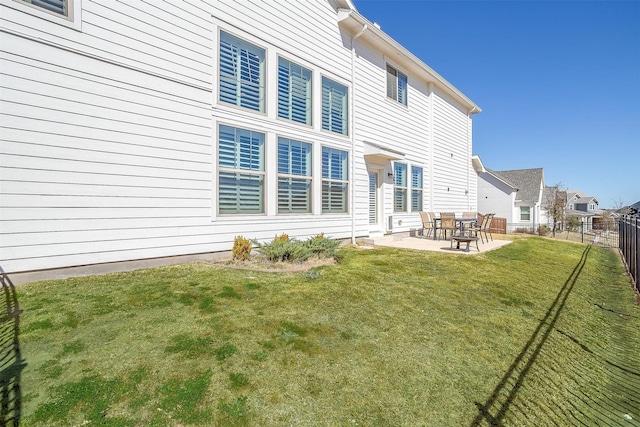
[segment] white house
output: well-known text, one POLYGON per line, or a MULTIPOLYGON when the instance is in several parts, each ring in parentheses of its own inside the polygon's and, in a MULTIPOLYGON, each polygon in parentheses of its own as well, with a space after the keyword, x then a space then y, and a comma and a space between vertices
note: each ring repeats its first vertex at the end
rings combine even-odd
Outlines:
POLYGON ((473 163, 478 176, 477 205, 478 211, 482 213, 495 213, 497 217, 506 218, 507 231, 513 231, 519 228, 524 228, 536 230, 539 225, 547 223, 546 211, 543 206, 544 174, 542 168, 496 171, 486 168, 478 156, 473 156, 473 163))
POLYGON ((472 116, 481 109, 433 70, 357 12, 350 0, 318 0, 299 2, 259 2, 224 0, 205 2, 115 2, 111 0, 0 0, 1 119, 0 124, 0 267, 6 272, 31 278, 50 277, 59 269, 76 267, 64 274, 82 274, 77 266, 93 266, 93 271, 114 270, 161 264, 230 250, 236 235, 266 240, 284 232, 301 239, 322 232, 334 238, 355 240, 378 233, 407 232, 420 225, 418 210, 476 211, 476 174, 471 166, 472 116))

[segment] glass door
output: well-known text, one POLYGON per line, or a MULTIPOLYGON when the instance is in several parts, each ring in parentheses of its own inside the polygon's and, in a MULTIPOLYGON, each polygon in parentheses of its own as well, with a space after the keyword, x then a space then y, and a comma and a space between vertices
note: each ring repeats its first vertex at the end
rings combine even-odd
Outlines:
POLYGON ((377 215, 378 207, 377 209, 378 204, 377 202, 378 174, 375 172, 369 172, 369 225, 378 225, 378 213, 377 215))

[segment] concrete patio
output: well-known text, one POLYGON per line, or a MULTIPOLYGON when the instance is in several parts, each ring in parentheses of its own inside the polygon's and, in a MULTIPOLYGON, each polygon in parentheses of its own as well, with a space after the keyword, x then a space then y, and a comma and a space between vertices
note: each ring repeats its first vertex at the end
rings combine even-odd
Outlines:
POLYGON ((427 238, 415 236, 410 236, 405 233, 400 234, 396 234, 371 237, 362 241, 361 244, 371 246, 390 247, 441 252, 456 254, 472 255, 487 252, 501 247, 511 243, 511 240, 506 240, 506 236, 494 236, 493 240, 482 242, 479 238, 477 250, 475 243, 472 241, 469 247, 469 252, 465 252, 466 243, 460 243, 460 249, 456 249, 456 241, 451 248, 451 241, 448 239, 433 240, 433 237, 427 238))

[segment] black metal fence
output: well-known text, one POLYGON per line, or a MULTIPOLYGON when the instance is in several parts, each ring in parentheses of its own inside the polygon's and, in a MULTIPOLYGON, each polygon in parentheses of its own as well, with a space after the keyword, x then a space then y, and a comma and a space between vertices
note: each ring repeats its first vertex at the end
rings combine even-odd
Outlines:
POLYGON ((637 216, 623 216, 619 221, 619 232, 620 236, 619 241, 619 246, 626 264, 626 266, 632 278, 637 293, 640 294, 640 280, 639 276, 640 250, 638 243, 640 239, 640 217, 636 215, 637 216))

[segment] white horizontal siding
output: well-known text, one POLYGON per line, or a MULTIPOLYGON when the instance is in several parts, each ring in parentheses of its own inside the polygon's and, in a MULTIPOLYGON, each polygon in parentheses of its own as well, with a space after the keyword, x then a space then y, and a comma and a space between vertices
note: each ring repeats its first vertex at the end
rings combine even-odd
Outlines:
POLYGON ((357 49, 356 69, 354 97, 355 125, 358 139, 376 143, 404 153, 407 160, 423 165, 428 164, 428 144, 429 132, 428 109, 428 97, 423 86, 420 82, 409 76, 408 99, 408 106, 403 105, 386 97, 386 63, 384 57, 370 46, 358 44, 357 49))
POLYGON ((433 192, 434 196, 433 205, 435 211, 450 211, 457 212, 468 211, 470 204, 470 173, 476 173, 471 171, 471 148, 469 142, 470 138, 468 126, 468 116, 461 108, 453 103, 438 91, 433 91, 433 142, 434 146, 433 155, 433 192))
MULTIPOLYGON (((344 47, 333 9, 326 2, 309 2, 297 10, 277 4, 209 4, 198 2, 101 2, 85 2, 81 32, 69 33, 69 29, 45 21, 41 27, 27 14, 12 11, 1 19, 4 27, 16 33, 4 33, 0 57, 2 77, 2 155, 0 159, 0 260, 5 271, 22 271, 76 265, 229 250, 237 234, 266 241, 283 232, 301 239, 320 233, 333 238, 349 238, 353 227, 350 214, 265 215, 223 216, 215 215, 215 138, 218 122, 266 132, 269 152, 274 153, 277 135, 312 142, 318 151, 323 145, 345 149, 352 156, 350 139, 321 130, 319 121, 313 128, 238 109, 212 109, 213 64, 217 50, 212 44, 212 14, 240 25, 242 30, 262 38, 269 51, 312 66, 316 85, 322 73, 347 83, 350 53, 344 47), (38 38, 59 43, 65 50, 34 40, 38 38), (279 21, 287 22, 288 31, 274 31, 279 21), (239 22, 227 14, 236 6, 239 22), (252 15, 259 23, 241 21, 252 15), (301 36, 310 46, 300 45, 301 36)), ((268 212, 275 213, 276 165, 267 165, 268 212)), ((314 174, 315 197, 320 198, 321 178, 314 174)), ((313 108, 319 112, 319 96, 313 108)), ((363 210, 350 205, 351 212, 363 210)))
POLYGON ((266 42, 343 78, 350 76, 350 52, 348 47, 345 49, 335 13, 327 1, 297 1, 293 3, 273 1, 249 0, 238 1, 234 0, 220 0, 207 5, 208 10, 215 19, 219 17, 222 28, 229 25, 250 33, 266 42))
POLYGON ((128 4, 106 0, 82 2, 82 31, 77 31, 56 24, 54 20, 44 20, 14 8, 2 7, 2 25, 6 29, 45 41, 75 51, 189 83, 210 88, 212 61, 206 52, 211 48, 211 27, 188 24, 183 22, 174 15, 159 10, 151 5, 140 2, 128 4), (141 20, 138 11, 153 8, 156 14, 141 20))

